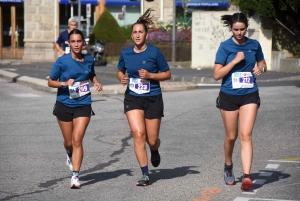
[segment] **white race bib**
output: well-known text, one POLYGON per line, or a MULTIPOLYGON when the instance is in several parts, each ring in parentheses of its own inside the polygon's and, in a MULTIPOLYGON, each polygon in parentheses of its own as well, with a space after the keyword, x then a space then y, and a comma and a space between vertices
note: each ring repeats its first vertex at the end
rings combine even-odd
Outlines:
POLYGON ((149 93, 150 91, 150 80, 143 79, 137 78, 130 78, 129 87, 130 90, 138 94, 140 94, 149 93))
POLYGON ((70 99, 77 98, 81 97, 91 92, 89 82, 88 80, 80 82, 75 82, 72 86, 68 86, 69 89, 70 99))
POLYGON ((254 87, 253 80, 253 76, 251 72, 235 72, 237 73, 233 73, 231 77, 232 77, 232 87, 233 89, 244 88, 252 88, 254 87))
POLYGON ((66 47, 65 50, 65 54, 69 54, 70 52, 70 47, 66 47))

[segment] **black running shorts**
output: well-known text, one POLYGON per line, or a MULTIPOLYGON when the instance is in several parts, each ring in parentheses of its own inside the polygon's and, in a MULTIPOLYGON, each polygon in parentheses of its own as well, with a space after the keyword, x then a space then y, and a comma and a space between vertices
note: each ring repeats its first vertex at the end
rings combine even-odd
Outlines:
POLYGON ((54 115, 60 120, 65 122, 69 122, 78 117, 90 117, 95 114, 92 109, 91 106, 91 105, 82 106, 78 107, 69 107, 57 101, 56 102, 53 109, 53 115, 54 115))
POLYGON ((228 111, 234 111, 238 109, 242 106, 247 104, 256 103, 260 108, 260 99, 258 91, 253 92, 249 94, 243 95, 230 95, 220 91, 219 95, 217 98, 216 103, 216 107, 223 110, 228 111))
POLYGON ((124 103, 124 113, 125 113, 131 110, 144 110, 145 118, 149 119, 153 119, 160 118, 164 116, 163 112, 164 110, 164 106, 162 97, 162 93, 156 96, 133 96, 126 93, 125 92, 124 103))

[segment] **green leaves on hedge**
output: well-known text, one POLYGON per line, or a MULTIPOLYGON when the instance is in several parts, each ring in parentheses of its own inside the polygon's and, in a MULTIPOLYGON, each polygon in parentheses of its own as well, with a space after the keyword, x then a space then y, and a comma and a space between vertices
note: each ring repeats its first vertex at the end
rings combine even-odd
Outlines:
POLYGON ((113 16, 107 11, 106 11, 102 13, 95 26, 92 33, 95 35, 95 39, 101 39, 107 42, 125 42, 126 40, 126 38, 121 28, 113 16))

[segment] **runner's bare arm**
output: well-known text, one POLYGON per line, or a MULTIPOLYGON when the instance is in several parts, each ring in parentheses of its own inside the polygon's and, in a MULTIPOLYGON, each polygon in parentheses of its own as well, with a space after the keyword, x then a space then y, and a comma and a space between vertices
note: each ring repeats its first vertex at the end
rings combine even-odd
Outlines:
POLYGON ((139 70, 139 74, 140 78, 156 80, 157 81, 163 81, 167 80, 171 78, 171 74, 170 70, 164 72, 156 73, 151 73, 144 69, 140 69, 142 70, 139 70))
POLYGON ((125 76, 126 71, 124 70, 125 71, 118 70, 117 73, 117 77, 120 82, 125 86, 128 82, 129 78, 125 76))
POLYGON ((214 66, 214 78, 215 80, 219 80, 221 79, 229 73, 232 68, 234 68, 235 65, 244 59, 244 53, 242 52, 238 52, 235 58, 236 59, 234 59, 226 65, 225 66, 221 64, 216 63, 214 66))

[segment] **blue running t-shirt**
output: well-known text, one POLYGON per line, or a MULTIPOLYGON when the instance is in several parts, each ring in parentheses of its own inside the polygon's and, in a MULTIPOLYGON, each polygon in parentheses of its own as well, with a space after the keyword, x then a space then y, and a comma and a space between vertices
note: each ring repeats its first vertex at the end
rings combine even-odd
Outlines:
POLYGON ((217 52, 216 55, 215 63, 221 64, 225 66, 235 58, 238 52, 243 52, 245 57, 246 58, 234 66, 230 72, 225 76, 224 76, 222 80, 221 91, 227 94, 236 95, 245 95, 253 92, 258 90, 256 82, 256 77, 252 72, 253 68, 255 67, 256 62, 263 61, 264 57, 261 46, 257 40, 251 39, 246 37, 246 42, 241 45, 236 44, 231 38, 221 43, 217 52), (252 73, 254 86, 253 88, 245 88, 233 89, 232 84, 232 80, 231 75, 235 72, 250 72, 252 73))
MULTIPOLYGON (((79 62, 72 58, 71 54, 65 54, 57 59, 53 66, 51 71, 49 77, 54 80, 58 80, 61 82, 66 82, 70 79, 74 79, 74 82, 78 82, 88 80, 96 75, 94 69, 94 61, 93 57, 84 54, 84 62, 79 62)), ((65 87, 58 88, 57 94, 57 98, 56 100, 60 102, 69 107, 76 107, 80 106, 89 105, 92 103, 91 98, 91 92, 81 97, 72 99, 70 97, 68 86, 63 86, 65 87)))
POLYGON ((68 47, 69 47, 68 42, 68 30, 66 30, 62 32, 59 36, 56 42, 56 43, 60 45, 63 44, 63 51, 65 51, 67 46, 68 47))
MULTIPOLYGON (((140 78, 139 75, 138 70, 144 69, 151 73, 165 72, 169 70, 169 66, 165 58, 161 52, 157 47, 147 44, 147 47, 145 51, 138 53, 134 52, 134 46, 132 46, 123 50, 120 56, 118 65, 117 66, 120 71, 126 70, 129 78, 140 78)), ((128 89, 129 83, 128 84, 126 93, 135 96, 155 96, 161 94, 160 82, 155 80, 150 79, 150 93, 138 94, 128 89)))

